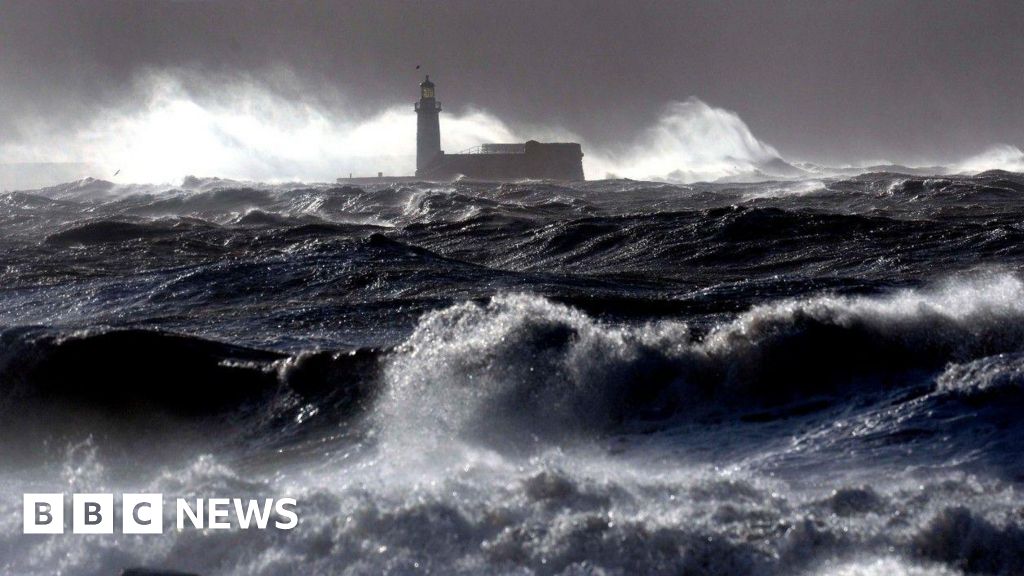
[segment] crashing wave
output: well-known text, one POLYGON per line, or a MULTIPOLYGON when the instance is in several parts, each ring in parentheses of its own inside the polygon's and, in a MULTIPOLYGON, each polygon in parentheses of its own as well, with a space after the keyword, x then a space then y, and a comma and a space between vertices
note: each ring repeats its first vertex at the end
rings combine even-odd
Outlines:
POLYGON ((902 290, 887 296, 859 297, 820 296, 760 305, 702 335, 683 323, 666 321, 633 328, 608 325, 575 310, 534 295, 503 295, 486 304, 466 303, 426 315, 410 338, 390 357, 384 373, 388 388, 380 416, 386 426, 401 433, 422 434, 425 429, 447 437, 467 437, 498 443, 612 427, 630 421, 704 414, 726 407, 745 410, 840 394, 880 392, 918 382, 921 374, 936 373, 948 362, 1019 349, 1024 333, 1024 283, 1014 275, 955 281, 927 290, 902 290))
POLYGON ((991 170, 1003 170, 1011 172, 1024 172, 1024 152, 1018 147, 1006 144, 1000 144, 992 147, 979 154, 963 160, 956 168, 961 171, 967 173, 978 173, 991 170))

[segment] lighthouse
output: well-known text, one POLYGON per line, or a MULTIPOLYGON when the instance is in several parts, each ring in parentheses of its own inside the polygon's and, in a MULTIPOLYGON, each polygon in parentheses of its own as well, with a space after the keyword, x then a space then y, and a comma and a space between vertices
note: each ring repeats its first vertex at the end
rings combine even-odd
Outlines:
POLYGON ((428 165, 441 153, 440 140, 439 117, 441 106, 435 97, 435 86, 427 75, 420 85, 420 100, 413 105, 418 117, 417 130, 417 148, 416 167, 418 172, 428 165))
MULTIPOLYGON (((452 154, 447 154, 441 150, 439 120, 441 105, 436 99, 435 85, 427 75, 420 85, 420 99, 413 104, 417 116, 416 176, 387 177, 391 181, 451 181, 458 178, 467 178, 492 181, 509 181, 527 179, 578 181, 585 180, 582 162, 583 154, 580 143, 565 142, 543 143, 533 140, 520 143, 487 143, 452 154)), ((378 182, 385 178, 379 171, 376 178, 339 178, 338 182, 351 183, 378 182)))

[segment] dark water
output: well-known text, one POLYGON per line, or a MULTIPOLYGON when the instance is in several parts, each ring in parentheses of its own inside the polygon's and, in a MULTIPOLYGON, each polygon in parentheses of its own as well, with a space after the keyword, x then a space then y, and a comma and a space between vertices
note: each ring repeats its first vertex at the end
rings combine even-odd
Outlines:
POLYGON ((989 171, 976 176, 915 177, 885 173, 816 181, 678 186, 642 182, 417 184, 363 189, 323 185, 253 185, 190 178, 180 188, 125 187, 94 180, 0 196, 0 479, 5 493, 0 568, 10 574, 112 574, 127 566, 159 566, 215 574, 1024 574, 1024 452, 1024 219, 1024 175, 989 171), (161 492, 169 496, 296 496, 302 521, 294 531, 167 532, 162 536, 20 536, 21 492, 161 492))

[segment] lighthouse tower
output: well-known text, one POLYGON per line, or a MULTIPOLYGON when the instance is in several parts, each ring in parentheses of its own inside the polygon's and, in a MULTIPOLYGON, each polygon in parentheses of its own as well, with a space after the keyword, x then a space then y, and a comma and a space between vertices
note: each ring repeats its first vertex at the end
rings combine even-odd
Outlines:
POLYGON ((417 133, 417 151, 416 166, 418 172, 430 163, 435 157, 441 153, 439 122, 440 102, 436 101, 434 85, 427 74, 425 79, 420 85, 420 100, 414 104, 414 108, 418 116, 417 133))

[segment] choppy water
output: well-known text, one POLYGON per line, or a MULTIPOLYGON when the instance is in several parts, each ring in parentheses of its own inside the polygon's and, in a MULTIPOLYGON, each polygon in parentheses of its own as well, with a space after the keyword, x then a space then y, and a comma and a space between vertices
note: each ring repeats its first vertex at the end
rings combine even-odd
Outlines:
POLYGON ((127 566, 156 566, 213 574, 752 574, 1024 574, 1024 423, 1024 175, 989 171, 976 176, 914 177, 888 173, 792 182, 676 186, 632 181, 420 184, 367 188, 321 185, 269 185, 190 179, 180 187, 120 186, 89 180, 41 190, 0 194, 0 483, 0 572, 14 574, 112 574, 127 566), (21 492, 161 492, 172 496, 295 496, 301 523, 294 531, 167 532, 162 536, 21 536, 21 492))

